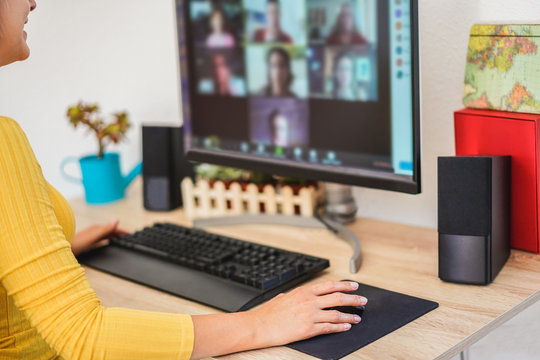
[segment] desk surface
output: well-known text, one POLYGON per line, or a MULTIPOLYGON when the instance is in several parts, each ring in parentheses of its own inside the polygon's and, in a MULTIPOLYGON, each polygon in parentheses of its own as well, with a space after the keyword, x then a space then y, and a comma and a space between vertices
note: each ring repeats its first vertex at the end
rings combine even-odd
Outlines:
MULTIPOLYGON (((470 346, 496 328, 540 299, 540 256, 513 250, 509 260, 494 282, 488 287, 451 284, 440 281, 437 275, 437 230, 407 226, 359 218, 350 228, 361 237, 363 252, 363 263, 359 272, 353 275, 348 272, 348 262, 351 252, 350 246, 325 230, 277 226, 241 226, 212 228, 211 231, 259 243, 328 258, 331 263, 331 268, 312 281, 347 279, 438 302, 441 306, 434 311, 350 355, 346 359, 398 358, 433 359, 449 359, 470 346)), ((218 310, 152 289, 87 268, 86 272, 90 282, 106 307, 125 307, 155 311, 200 314, 218 312, 218 310)), ((171 222, 191 226, 191 221, 180 211, 157 213, 143 211, 140 183, 130 188, 126 199, 111 205, 100 207, 90 207, 81 200, 71 201, 76 216, 78 229, 94 224, 119 219, 122 226, 132 231, 155 222, 171 222)), ((231 355, 221 358, 234 360, 249 359, 314 359, 283 346, 231 355)))

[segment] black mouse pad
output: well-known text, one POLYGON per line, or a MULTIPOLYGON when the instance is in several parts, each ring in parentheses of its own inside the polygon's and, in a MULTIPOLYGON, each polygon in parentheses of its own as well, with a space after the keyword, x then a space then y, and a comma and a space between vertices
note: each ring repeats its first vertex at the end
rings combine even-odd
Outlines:
POLYGON ((347 332, 320 336, 287 345, 288 347, 324 360, 337 360, 369 344, 411 322, 438 307, 438 303, 359 283, 359 289, 353 293, 366 297, 368 301, 361 322, 354 326, 347 332))

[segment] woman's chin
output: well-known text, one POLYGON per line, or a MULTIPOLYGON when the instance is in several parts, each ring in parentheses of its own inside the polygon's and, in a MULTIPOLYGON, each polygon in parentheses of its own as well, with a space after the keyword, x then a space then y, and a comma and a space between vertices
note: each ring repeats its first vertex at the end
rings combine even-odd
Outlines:
POLYGON ((24 48, 16 52, 17 53, 12 53, 11 56, 10 56, 3 58, 0 57, 0 67, 4 66, 20 61, 24 61, 28 59, 30 55, 30 51, 28 47, 26 45, 24 48))
POLYGON ((25 41, 21 46, 21 47, 17 61, 23 61, 29 58, 30 54, 30 50, 25 41))
POLYGON ((21 57, 18 61, 23 61, 27 60, 30 56, 30 52, 28 51, 27 53, 22 56, 21 57))

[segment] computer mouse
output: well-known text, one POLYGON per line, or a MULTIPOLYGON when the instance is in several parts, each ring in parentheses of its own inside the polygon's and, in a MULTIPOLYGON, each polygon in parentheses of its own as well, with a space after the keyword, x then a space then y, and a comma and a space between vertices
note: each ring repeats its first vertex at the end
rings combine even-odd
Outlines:
POLYGON ((336 310, 343 313, 354 314, 355 314, 361 317, 363 316, 365 310, 365 306, 344 306, 340 307, 335 307, 327 309, 329 310, 336 310))

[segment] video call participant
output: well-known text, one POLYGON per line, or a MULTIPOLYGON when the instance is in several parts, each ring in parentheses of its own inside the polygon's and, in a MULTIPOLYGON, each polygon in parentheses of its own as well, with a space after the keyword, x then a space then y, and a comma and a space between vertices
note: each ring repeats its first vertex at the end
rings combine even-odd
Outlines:
POLYGON ((333 90, 332 94, 335 99, 344 100, 350 100, 369 101, 369 83, 364 82, 360 82, 356 79, 357 69, 357 59, 353 53, 349 52, 343 52, 337 54, 334 59, 333 76, 333 90))
POLYGON ((268 42, 281 43, 285 43, 290 44, 294 42, 291 37, 281 29, 280 19, 281 21, 280 5, 278 0, 268 0, 266 10, 266 27, 255 31, 253 37, 253 41, 259 43, 268 42))
POLYGON ((326 42, 331 45, 349 45, 353 44, 357 45, 364 44, 368 44, 368 40, 360 33, 355 22, 355 18, 352 10, 350 4, 343 4, 338 15, 333 29, 326 42))
POLYGON ((291 89, 294 80, 294 76, 292 72, 291 59, 289 53, 285 50, 278 47, 274 47, 269 50, 266 60, 268 72, 268 85, 263 88, 260 94, 265 96, 288 97, 297 97, 291 89))
POLYGON ((226 96, 230 96, 235 95, 233 88, 231 85, 231 72, 232 72, 225 56, 221 54, 214 54, 212 58, 213 73, 214 93, 219 95, 226 96))
POLYGON ((268 118, 269 125, 270 129, 271 141, 274 146, 285 147, 289 147, 290 143, 289 136, 290 138, 289 124, 289 120, 281 113, 279 109, 274 109, 270 114, 268 118))
POLYGON ((333 92, 332 94, 335 99, 348 100, 356 100, 357 96, 357 85, 355 79, 355 60, 351 53, 347 52, 341 52, 336 55, 334 59, 333 74, 333 92))
POLYGON ((234 37, 229 33, 225 31, 226 27, 226 18, 224 13, 222 9, 218 8, 214 8, 209 18, 211 32, 208 36, 206 40, 206 46, 210 48, 234 47, 236 43, 234 37))

